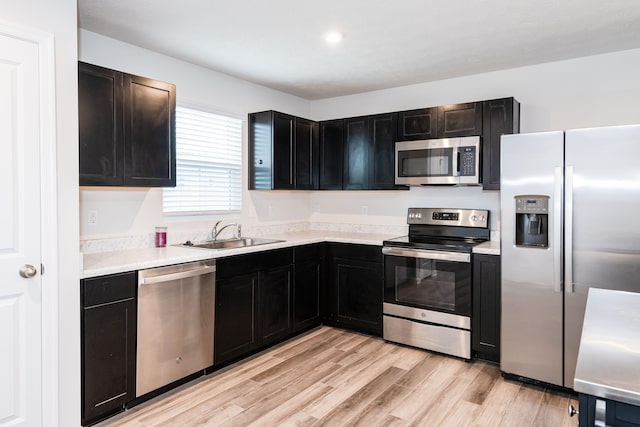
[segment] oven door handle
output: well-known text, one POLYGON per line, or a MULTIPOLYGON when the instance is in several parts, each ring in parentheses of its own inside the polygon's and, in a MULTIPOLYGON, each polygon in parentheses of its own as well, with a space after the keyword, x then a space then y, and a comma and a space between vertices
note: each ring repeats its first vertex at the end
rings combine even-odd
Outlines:
POLYGON ((405 249, 393 247, 383 247, 382 250, 383 255, 429 259, 458 262, 469 263, 471 262, 471 256, 467 253, 426 250, 410 249, 405 249))

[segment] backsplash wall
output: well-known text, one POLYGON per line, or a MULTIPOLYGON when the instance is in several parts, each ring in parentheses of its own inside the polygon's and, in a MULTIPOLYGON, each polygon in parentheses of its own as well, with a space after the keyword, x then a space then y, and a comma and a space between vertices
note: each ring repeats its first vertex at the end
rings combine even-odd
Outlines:
MULTIPOLYGON (((640 65, 640 49, 557 62, 324 100, 309 101, 243 81, 89 32, 80 30, 80 60, 166 81, 176 83, 178 100, 207 105, 244 119, 243 163, 247 161, 246 115, 250 112, 272 109, 317 120, 346 117, 462 102, 514 96, 521 104, 521 131, 529 132, 578 127, 640 123, 640 112, 635 106, 640 94, 640 81, 636 75, 640 65)), ((491 233, 496 238, 500 226, 499 191, 484 191, 479 187, 429 187, 398 191, 247 191, 245 169, 242 213, 195 219, 191 217, 162 217, 162 189, 112 189, 83 187, 80 192, 80 239, 85 240, 151 235, 155 226, 169 226, 169 242, 172 236, 207 233, 218 219, 242 223, 245 230, 259 231, 288 224, 305 227, 309 224, 333 224, 339 228, 349 224, 374 227, 379 225, 395 231, 406 224, 406 209, 411 206, 481 208, 491 210, 491 233), (98 225, 88 225, 89 211, 97 211, 98 225)))

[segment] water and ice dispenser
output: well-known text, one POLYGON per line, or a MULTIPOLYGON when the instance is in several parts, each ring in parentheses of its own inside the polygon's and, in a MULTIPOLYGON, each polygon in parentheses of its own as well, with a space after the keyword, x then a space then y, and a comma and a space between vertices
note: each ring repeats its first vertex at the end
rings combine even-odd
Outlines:
POLYGON ((527 247, 548 248, 548 243, 549 197, 538 195, 525 195, 523 196, 515 196, 516 210, 516 222, 515 245, 521 247, 527 247))

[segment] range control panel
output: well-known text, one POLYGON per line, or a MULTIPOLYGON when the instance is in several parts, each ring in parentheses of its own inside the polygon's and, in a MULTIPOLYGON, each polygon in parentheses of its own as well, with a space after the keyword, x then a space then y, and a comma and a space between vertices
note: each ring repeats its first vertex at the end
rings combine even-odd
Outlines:
POLYGON ((411 225, 421 224, 428 225, 442 225, 464 227, 474 227, 487 228, 489 219, 489 210, 465 209, 429 208, 409 208, 407 218, 407 223, 411 225))

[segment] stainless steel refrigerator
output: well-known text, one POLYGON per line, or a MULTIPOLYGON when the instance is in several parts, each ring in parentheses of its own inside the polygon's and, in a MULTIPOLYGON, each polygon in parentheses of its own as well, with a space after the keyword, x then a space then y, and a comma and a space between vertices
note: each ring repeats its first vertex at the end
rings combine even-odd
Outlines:
POLYGON ((505 373, 572 388, 587 294, 590 287, 615 289, 640 292, 640 125, 631 125, 503 136, 501 144, 501 237, 502 273, 501 370, 505 373))

